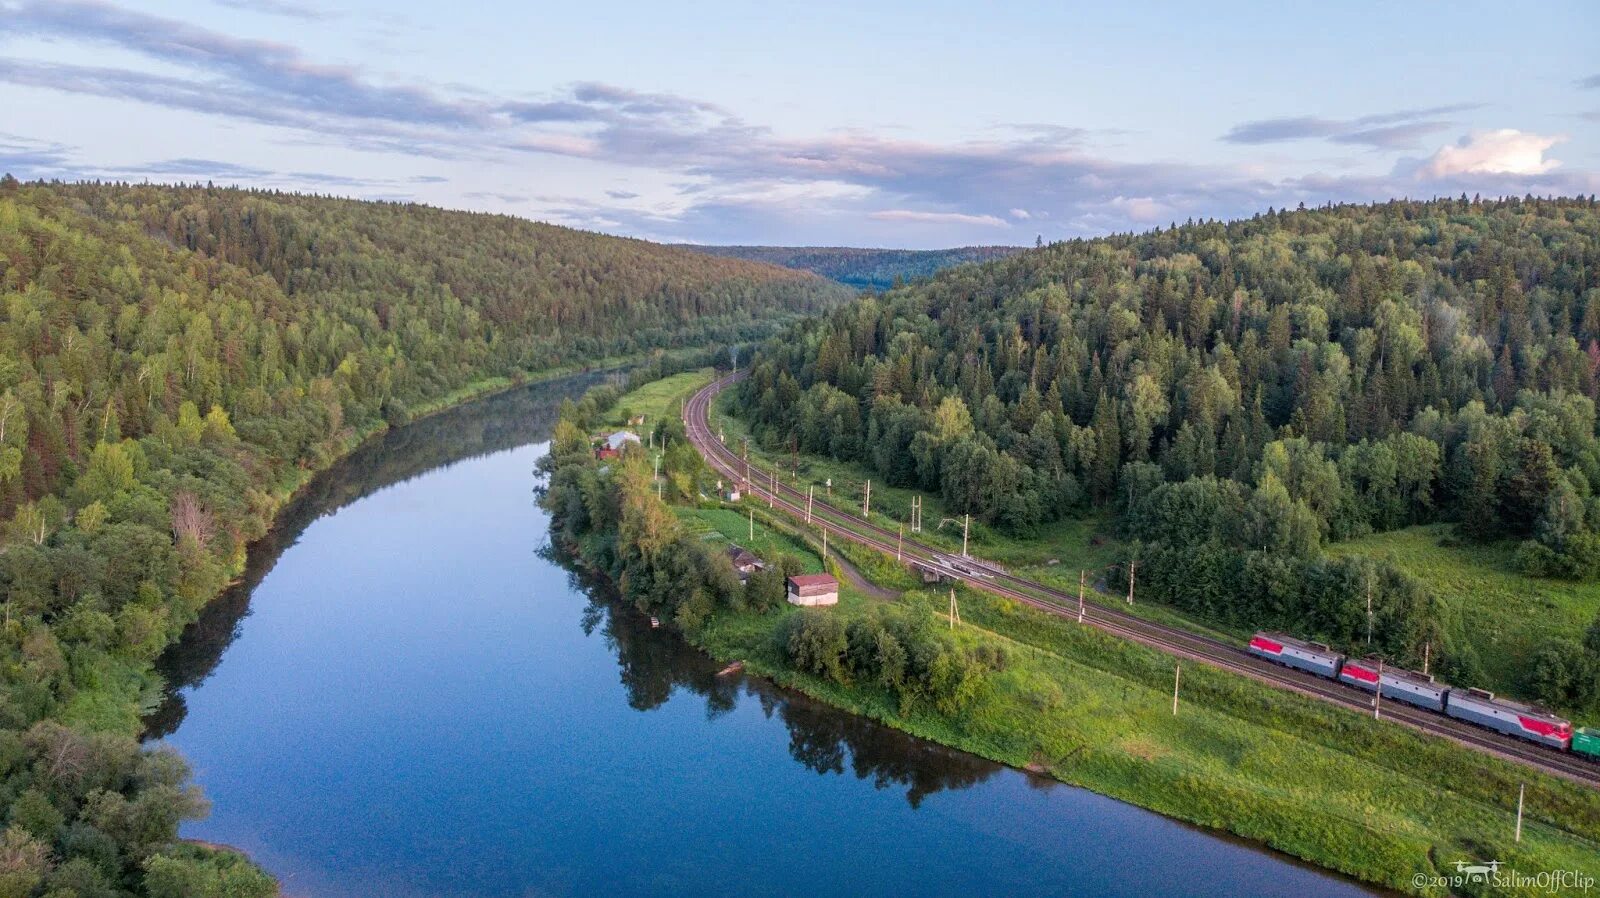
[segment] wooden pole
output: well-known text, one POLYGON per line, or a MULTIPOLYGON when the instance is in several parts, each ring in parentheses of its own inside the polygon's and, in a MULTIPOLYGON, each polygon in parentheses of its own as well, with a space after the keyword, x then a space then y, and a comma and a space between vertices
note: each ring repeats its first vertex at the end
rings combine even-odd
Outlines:
POLYGON ((1525 784, 1519 784, 1519 797, 1518 802, 1515 835, 1515 841, 1520 843, 1525 793, 1525 784))
POLYGON ((1080 569, 1079 589, 1078 594, 1079 602, 1078 617, 1078 621, 1081 625, 1084 620, 1085 596, 1086 571, 1080 569))
POLYGON ((1173 715, 1176 716, 1178 711, 1179 691, 1179 686, 1181 679, 1181 662, 1175 666, 1175 675, 1173 699, 1172 710, 1173 715))

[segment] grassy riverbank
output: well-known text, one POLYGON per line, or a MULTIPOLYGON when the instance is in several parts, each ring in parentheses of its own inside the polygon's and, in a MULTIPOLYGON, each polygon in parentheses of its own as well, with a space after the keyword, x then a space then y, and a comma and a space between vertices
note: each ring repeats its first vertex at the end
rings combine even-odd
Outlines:
MULTIPOLYGON (((1018 767, 1023 767, 1191 822, 1231 832, 1341 872, 1400 891, 1419 891, 1416 877, 1453 872, 1455 860, 1497 859, 1522 874, 1565 868, 1600 878, 1600 793, 1394 725, 1199 665, 1184 667, 1178 713, 1172 710, 1174 658, 993 596, 960 591, 961 625, 949 629, 947 594, 924 592, 893 563, 853 546, 839 548, 870 576, 907 591, 897 605, 940 628, 973 655, 1004 658, 971 701, 943 714, 926 703, 910 703, 863 677, 814 675, 793 669, 777 637, 796 610, 786 606, 760 611, 729 604, 694 619, 685 636, 721 661, 741 660, 757 674, 911 733, 1018 767), (1528 793, 1523 839, 1514 840, 1517 790, 1524 783, 1528 793)), ((690 533, 738 539, 749 527, 748 509, 686 498, 669 510, 676 521, 699 523, 690 533)), ((633 523, 615 532, 592 532, 574 543, 597 568, 632 550, 624 541, 640 533, 633 523)), ((848 592, 828 613, 848 623, 878 615, 886 604, 848 592)), ((636 484, 625 504, 654 502, 653 491, 636 484)), ((781 550, 778 521, 764 544, 781 550)), ((612 407, 638 407, 643 397, 631 395, 612 407)), ((584 453, 572 453, 573 464, 588 465, 584 453)))

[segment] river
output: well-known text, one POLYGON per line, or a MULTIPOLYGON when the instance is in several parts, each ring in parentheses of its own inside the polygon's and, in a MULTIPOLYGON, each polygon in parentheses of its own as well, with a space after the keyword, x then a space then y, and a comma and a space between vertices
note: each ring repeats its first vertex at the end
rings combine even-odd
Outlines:
POLYGON ((1360 895, 1362 888, 1273 854, 1115 801, 934 745, 749 678, 716 676, 717 665, 623 607, 551 556, 534 473, 560 401, 597 380, 590 376, 514 390, 393 431, 315 480, 253 553, 249 572, 161 661, 173 690, 149 720, 150 736, 180 748, 215 807, 209 819, 184 826, 183 835, 240 847, 282 880, 286 896, 343 896, 782 895, 1360 895))

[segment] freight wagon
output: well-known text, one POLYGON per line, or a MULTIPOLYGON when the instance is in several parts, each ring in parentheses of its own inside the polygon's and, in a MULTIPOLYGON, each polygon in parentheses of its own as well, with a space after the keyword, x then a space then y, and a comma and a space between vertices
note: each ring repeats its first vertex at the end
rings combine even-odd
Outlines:
POLYGON ((1584 727, 1574 731, 1571 744, 1571 751, 1577 754, 1582 754, 1600 760, 1600 730, 1584 727))

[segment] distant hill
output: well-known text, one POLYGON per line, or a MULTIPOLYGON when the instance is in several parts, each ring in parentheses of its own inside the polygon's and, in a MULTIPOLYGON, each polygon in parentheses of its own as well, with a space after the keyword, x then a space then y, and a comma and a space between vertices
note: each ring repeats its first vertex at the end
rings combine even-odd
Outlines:
POLYGON ((835 247, 730 246, 689 245, 685 248, 713 255, 761 262, 811 272, 860 289, 884 290, 894 286, 897 281, 909 281, 929 276, 943 269, 962 264, 995 260, 1020 252, 1025 247, 1005 246, 974 246, 935 250, 906 250, 835 247))

